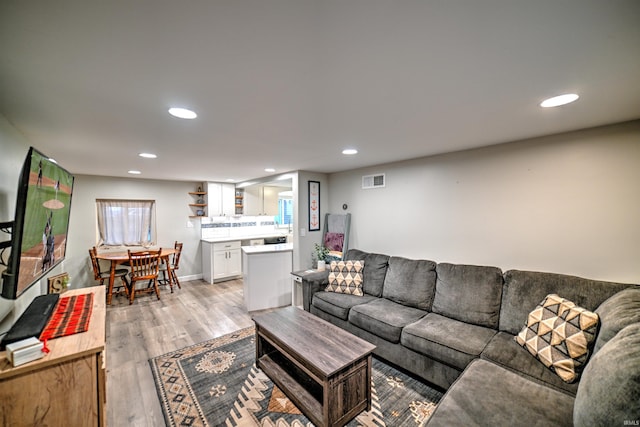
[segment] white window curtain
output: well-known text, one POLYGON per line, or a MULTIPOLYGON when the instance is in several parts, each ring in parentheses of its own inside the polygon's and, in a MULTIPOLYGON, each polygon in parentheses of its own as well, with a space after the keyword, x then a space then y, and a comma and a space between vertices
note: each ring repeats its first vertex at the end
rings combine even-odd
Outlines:
POLYGON ((99 199, 96 201, 97 207, 98 225, 101 245, 149 246, 154 244, 156 240, 155 213, 154 215, 155 201, 151 200, 121 200, 99 199))

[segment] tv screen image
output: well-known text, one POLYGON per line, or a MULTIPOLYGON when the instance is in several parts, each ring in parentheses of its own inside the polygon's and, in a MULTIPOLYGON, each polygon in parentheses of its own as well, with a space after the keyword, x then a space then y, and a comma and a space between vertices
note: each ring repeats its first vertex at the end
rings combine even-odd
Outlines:
POLYGON ((67 236, 74 178, 71 174, 34 148, 30 148, 24 163, 20 179, 12 235, 12 248, 7 270, 3 275, 2 297, 15 299, 39 279, 45 275, 55 266, 64 259, 66 252, 67 236))

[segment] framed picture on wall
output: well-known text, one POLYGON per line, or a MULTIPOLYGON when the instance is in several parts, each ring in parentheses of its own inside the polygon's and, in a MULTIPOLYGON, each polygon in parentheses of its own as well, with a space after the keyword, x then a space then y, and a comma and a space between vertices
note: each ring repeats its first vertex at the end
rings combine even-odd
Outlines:
POLYGON ((308 189, 309 211, 309 216, 308 214, 309 222, 309 231, 320 231, 320 182, 316 181, 308 181, 308 189))

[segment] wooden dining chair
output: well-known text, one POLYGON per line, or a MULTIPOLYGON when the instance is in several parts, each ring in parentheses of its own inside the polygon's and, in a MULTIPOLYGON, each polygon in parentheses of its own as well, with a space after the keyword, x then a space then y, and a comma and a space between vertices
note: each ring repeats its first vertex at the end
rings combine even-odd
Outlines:
POLYGON ((130 284, 129 295, 130 304, 133 303, 136 293, 155 291, 158 301, 160 298, 160 294, 158 286, 158 279, 161 249, 155 250, 134 251, 128 250, 128 254, 131 271, 130 276, 131 286, 130 284), (147 282, 148 286, 144 289, 136 289, 136 282, 147 282))
MULTIPOLYGON (((97 250, 95 246, 88 250, 91 261, 94 275, 94 279, 100 282, 100 285, 104 285, 105 280, 109 281, 110 277, 110 271, 102 271, 100 267, 99 261, 97 258, 97 250)), ((116 268, 114 278, 119 277, 122 285, 117 287, 123 289, 113 293, 113 289, 107 289, 107 295, 120 294, 125 293, 129 298, 129 283, 127 279, 129 272, 129 270, 125 268, 116 268)))
POLYGON ((169 284, 172 294, 173 292, 173 283, 175 283, 181 290, 181 286, 177 276, 176 272, 179 268, 179 263, 183 246, 183 244, 176 241, 174 245, 176 252, 165 259, 160 267, 160 270, 162 273, 163 278, 158 281, 162 284, 169 284), (166 277, 169 271, 170 276, 166 277), (168 268, 165 262, 168 262, 168 268))

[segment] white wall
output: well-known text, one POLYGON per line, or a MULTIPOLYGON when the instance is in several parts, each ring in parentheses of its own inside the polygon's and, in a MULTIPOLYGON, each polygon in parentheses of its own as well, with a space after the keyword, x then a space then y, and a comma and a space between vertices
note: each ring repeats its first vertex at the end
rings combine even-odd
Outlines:
POLYGON ((103 177, 76 174, 73 194, 67 255, 65 266, 70 275, 70 283, 72 287, 82 287, 94 285, 88 252, 89 248, 97 244, 97 226, 96 199, 143 199, 156 201, 156 220, 158 244, 163 247, 173 247, 175 240, 184 243, 178 276, 188 279, 202 278, 200 239, 200 218, 188 218, 193 213, 188 203, 193 203, 193 197, 187 193, 194 190, 203 183, 103 177), (188 220, 193 224, 193 228, 186 227, 188 220))
POLYGON ((325 174, 303 171, 298 171, 292 188, 294 196, 294 224, 297 228, 294 231, 294 270, 300 270, 307 269, 312 267, 312 254, 314 247, 314 243, 321 243, 322 239, 322 234, 325 213, 329 212, 329 185, 328 176, 325 174), (320 200, 321 222, 319 231, 309 231, 309 212, 308 181, 320 181, 320 200))
POLYGON ((429 157, 330 175, 330 210, 339 211, 343 203, 348 203, 352 218, 350 247, 387 254, 447 262, 498 266, 505 271, 512 268, 555 272, 605 280, 640 283, 640 121, 627 123, 495 146, 487 148, 429 157), (361 190, 361 175, 386 173, 386 188, 361 190))

